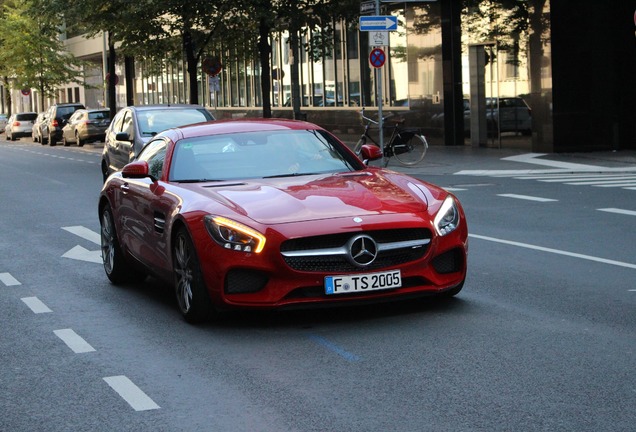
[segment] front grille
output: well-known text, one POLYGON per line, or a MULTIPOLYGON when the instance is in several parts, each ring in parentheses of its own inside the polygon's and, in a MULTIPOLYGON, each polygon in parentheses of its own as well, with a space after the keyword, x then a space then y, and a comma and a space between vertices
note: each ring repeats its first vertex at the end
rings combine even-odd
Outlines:
POLYGON ((388 267, 393 267, 422 258, 427 252, 431 236, 430 231, 423 228, 418 229, 397 229, 336 234, 317 236, 288 240, 281 245, 281 252, 285 261, 292 269, 307 272, 349 272, 365 270, 370 271, 388 267), (351 238, 362 234, 368 235, 376 242, 379 247, 393 245, 385 250, 379 251, 377 257, 370 265, 362 267, 351 262, 350 257, 344 253, 347 243, 351 238), (341 249, 340 253, 325 253, 325 251, 337 250, 341 249), (414 246, 408 242, 418 242, 418 246, 414 246))

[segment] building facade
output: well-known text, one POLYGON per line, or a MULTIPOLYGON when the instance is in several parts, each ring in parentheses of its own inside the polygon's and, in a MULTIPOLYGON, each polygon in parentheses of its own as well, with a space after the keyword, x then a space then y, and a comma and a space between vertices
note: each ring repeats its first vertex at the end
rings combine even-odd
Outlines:
MULTIPOLYGON (((292 67, 298 66, 301 116, 321 125, 348 141, 355 140, 363 128, 359 111, 364 106, 367 114, 376 112, 381 104, 383 114, 403 118, 408 126, 421 127, 432 145, 464 145, 519 148, 531 151, 550 152, 635 149, 636 145, 636 67, 635 6, 631 0, 616 0, 607 6, 588 0, 533 0, 527 2, 526 21, 518 31, 512 28, 494 34, 483 30, 500 28, 509 17, 497 14, 490 20, 470 9, 462 9, 459 1, 383 2, 382 14, 397 17, 397 29, 389 32, 358 31, 357 23, 338 22, 330 48, 310 54, 303 49, 294 54, 289 50, 288 35, 283 33, 271 35, 271 100, 274 117, 296 117, 292 107, 292 67), (501 101, 513 99, 529 107, 530 119, 522 118, 519 110, 509 111, 501 101), (379 68, 371 64, 369 54, 374 47, 383 48, 387 61, 379 68), (517 126, 503 130, 500 125, 490 126, 513 111, 517 126), (485 119, 486 123, 473 121, 478 117, 485 119)), ((261 68, 256 56, 242 55, 243 50, 225 44, 210 48, 207 59, 221 65, 213 76, 205 74, 203 66, 197 80, 200 101, 219 118, 262 116, 261 68)), ((161 71, 139 59, 133 62, 117 64, 117 106, 122 107, 131 99, 135 104, 188 102, 188 77, 183 60, 168 61, 161 71), (126 94, 126 76, 133 80, 132 94, 126 94)), ((103 37, 88 39, 78 36, 67 40, 66 45, 72 53, 95 64, 85 69, 86 87, 70 86, 61 88, 55 102, 81 102, 90 107, 103 107, 107 101, 105 83, 106 44, 103 37)), ((18 109, 40 111, 37 94, 14 95, 18 109)), ((308 32, 301 45, 316 46, 323 34, 308 32)))

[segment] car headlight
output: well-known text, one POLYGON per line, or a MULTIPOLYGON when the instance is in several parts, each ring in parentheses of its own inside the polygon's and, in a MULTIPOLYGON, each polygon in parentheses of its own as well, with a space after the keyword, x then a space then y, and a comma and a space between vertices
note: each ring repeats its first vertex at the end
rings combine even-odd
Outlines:
POLYGON ((211 236, 218 244, 227 249, 249 253, 259 253, 263 250, 266 240, 265 236, 253 229, 236 221, 224 217, 209 215, 204 218, 206 228, 211 236))
POLYGON ((459 223, 460 218, 458 209, 454 199, 449 196, 444 201, 434 219, 434 225, 439 235, 443 236, 455 230, 459 223))

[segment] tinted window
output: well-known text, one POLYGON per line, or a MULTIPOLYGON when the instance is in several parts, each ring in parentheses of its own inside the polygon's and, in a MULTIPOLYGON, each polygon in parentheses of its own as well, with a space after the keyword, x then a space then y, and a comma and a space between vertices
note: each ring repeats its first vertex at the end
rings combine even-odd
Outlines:
POLYGON ((107 111, 97 111, 95 112, 89 112, 88 115, 89 119, 96 120, 101 120, 109 118, 109 112, 107 111))
POLYGON ((57 111, 56 113, 58 118, 63 118, 68 119, 76 110, 80 109, 80 107, 74 106, 59 106, 57 107, 57 111))
POLYGON ((23 113, 21 114, 17 114, 16 117, 17 120, 28 121, 33 121, 37 118, 37 114, 35 113, 23 113))

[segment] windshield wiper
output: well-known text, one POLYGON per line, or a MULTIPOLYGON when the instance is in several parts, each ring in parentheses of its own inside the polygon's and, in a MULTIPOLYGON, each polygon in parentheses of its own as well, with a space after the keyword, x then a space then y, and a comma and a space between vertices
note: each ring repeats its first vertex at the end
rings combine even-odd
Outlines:
POLYGON ((261 177, 265 179, 272 178, 281 178, 290 177, 303 176, 312 175, 323 174, 321 173, 313 173, 309 172, 311 173, 296 173, 282 174, 267 176, 261 177))
POLYGON ((225 181, 227 180, 217 179, 210 179, 204 178, 202 179, 189 179, 177 180, 173 180, 173 182, 180 183, 195 183, 214 182, 220 182, 225 181))

